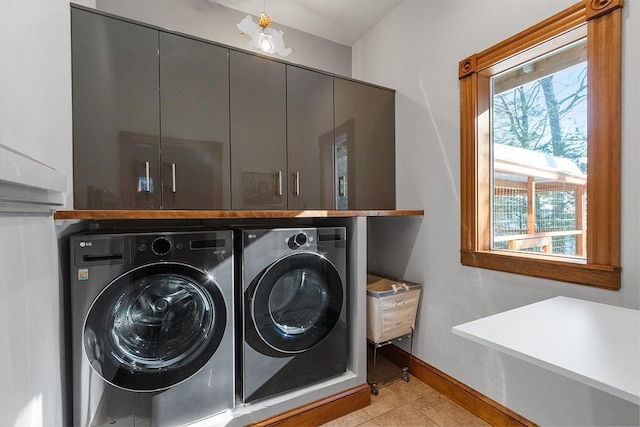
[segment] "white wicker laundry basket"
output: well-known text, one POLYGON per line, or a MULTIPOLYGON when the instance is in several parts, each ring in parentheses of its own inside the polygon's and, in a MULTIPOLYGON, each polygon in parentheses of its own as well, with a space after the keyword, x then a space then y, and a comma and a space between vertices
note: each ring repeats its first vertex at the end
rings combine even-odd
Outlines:
POLYGON ((396 280, 368 274, 367 279, 367 339, 375 343, 382 342, 412 333, 414 328, 421 288, 420 284, 396 280))

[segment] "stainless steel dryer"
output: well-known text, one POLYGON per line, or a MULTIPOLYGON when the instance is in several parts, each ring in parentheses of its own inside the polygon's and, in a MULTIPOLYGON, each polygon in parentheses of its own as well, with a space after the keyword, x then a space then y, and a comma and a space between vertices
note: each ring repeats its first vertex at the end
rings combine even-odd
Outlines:
POLYGON ((71 293, 74 425, 181 425, 234 407, 235 394, 234 384, 233 301, 233 235, 231 231, 198 231, 86 234, 71 236, 71 293))
POLYGON ((240 238, 242 309, 238 357, 241 365, 240 378, 236 381, 244 403, 272 396, 340 375, 347 370, 347 305, 346 278, 347 252, 346 229, 342 227, 317 228, 239 229, 240 238))

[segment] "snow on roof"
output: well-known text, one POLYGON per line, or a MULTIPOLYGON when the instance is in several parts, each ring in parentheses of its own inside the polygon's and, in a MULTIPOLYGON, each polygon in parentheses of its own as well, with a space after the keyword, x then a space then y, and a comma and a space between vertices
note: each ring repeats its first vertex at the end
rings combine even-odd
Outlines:
POLYGON ((530 173, 529 175, 545 177, 549 178, 552 175, 556 175, 573 178, 586 181, 586 176, 580 169, 571 159, 554 156, 543 152, 530 150, 522 148, 500 144, 493 144, 493 155, 496 171, 519 174, 522 175, 524 170, 530 173))

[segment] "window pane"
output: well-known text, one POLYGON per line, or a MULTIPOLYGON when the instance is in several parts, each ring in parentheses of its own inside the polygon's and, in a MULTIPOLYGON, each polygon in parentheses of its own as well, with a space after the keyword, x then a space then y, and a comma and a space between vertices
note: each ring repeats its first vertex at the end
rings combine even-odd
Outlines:
POLYGON ((533 252, 582 258, 586 256, 587 112, 587 72, 586 39, 492 77, 491 82, 492 97, 491 122, 492 149, 493 221, 492 249, 533 252))

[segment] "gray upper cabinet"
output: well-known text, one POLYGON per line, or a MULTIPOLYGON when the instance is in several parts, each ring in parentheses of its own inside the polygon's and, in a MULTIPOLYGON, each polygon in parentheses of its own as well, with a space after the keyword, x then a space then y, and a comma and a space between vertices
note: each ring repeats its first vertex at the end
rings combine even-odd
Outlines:
POLYGON ((160 32, 160 104, 162 187, 162 208, 167 209, 229 209, 230 202, 229 93, 228 49, 179 36, 160 32))
POLYGON ((152 209, 161 207, 159 159, 160 127, 159 120, 158 31, 77 9, 72 9, 73 99, 73 112, 74 204, 76 209, 152 209))
POLYGON ((312 209, 332 209, 334 205, 334 151, 333 110, 333 77, 317 72, 293 66, 287 66, 287 145, 288 167, 288 208, 297 210, 312 209))
POLYGON ((336 209, 395 209, 395 91, 345 79, 334 78, 335 127, 336 209))
POLYGON ((77 6, 72 6, 73 138, 74 205, 76 209, 243 209, 251 210, 364 209, 395 209, 395 95, 394 91, 300 67, 112 17, 77 6))
POLYGON ((287 209, 287 180, 286 161, 287 157, 286 124, 286 72, 284 64, 253 55, 230 50, 230 104, 232 179, 232 209, 287 209))
POLYGON ((76 209, 227 209, 230 205, 229 91, 228 49, 82 10, 72 8, 73 104, 74 136, 74 203, 76 209))

